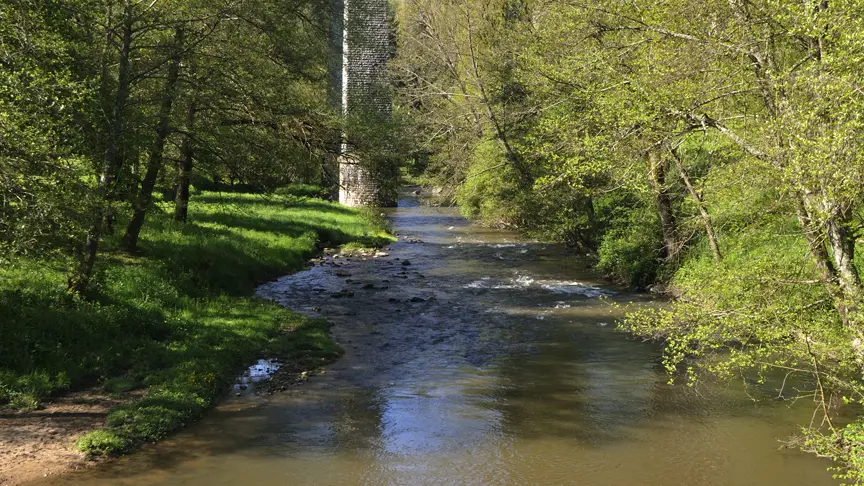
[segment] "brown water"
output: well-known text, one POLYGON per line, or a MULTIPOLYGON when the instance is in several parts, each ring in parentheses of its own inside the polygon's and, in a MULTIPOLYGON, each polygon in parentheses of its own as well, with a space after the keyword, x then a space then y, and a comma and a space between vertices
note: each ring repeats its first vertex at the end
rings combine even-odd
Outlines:
POLYGON ((245 397, 228 401, 201 422, 168 441, 95 470, 70 475, 50 484, 161 485, 412 485, 416 484, 495 485, 832 485, 828 462, 780 446, 780 442, 809 419, 812 408, 768 400, 754 402, 737 386, 712 385, 695 392, 683 386, 669 386, 660 365, 660 348, 630 339, 615 330, 609 303, 648 300, 645 296, 611 288, 586 271, 584 263, 556 245, 520 243, 514 234, 474 227, 450 209, 419 207, 408 197, 391 214, 395 230, 422 243, 400 242, 391 246, 388 257, 358 261, 335 260, 262 287, 259 294, 311 315, 317 309, 335 323, 334 336, 348 351, 345 357, 306 385, 269 398, 245 397), (345 288, 355 296, 335 298, 330 295, 345 288), (428 300, 407 303, 413 296, 428 300))

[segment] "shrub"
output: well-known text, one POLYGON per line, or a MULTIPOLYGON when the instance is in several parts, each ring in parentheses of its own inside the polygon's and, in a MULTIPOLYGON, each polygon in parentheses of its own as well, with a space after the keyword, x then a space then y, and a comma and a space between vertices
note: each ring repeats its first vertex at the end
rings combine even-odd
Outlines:
POLYGON ((127 438, 111 430, 104 430, 98 430, 87 434, 77 441, 76 445, 80 450, 85 451, 91 456, 110 455, 119 455, 129 451, 132 445, 127 438))
POLYGON ((606 197, 598 199, 596 203, 598 216, 606 230, 601 239, 597 253, 598 259, 597 268, 616 281, 638 288, 647 287, 656 280, 661 269, 663 245, 657 216, 653 209, 627 194, 611 194, 606 197))

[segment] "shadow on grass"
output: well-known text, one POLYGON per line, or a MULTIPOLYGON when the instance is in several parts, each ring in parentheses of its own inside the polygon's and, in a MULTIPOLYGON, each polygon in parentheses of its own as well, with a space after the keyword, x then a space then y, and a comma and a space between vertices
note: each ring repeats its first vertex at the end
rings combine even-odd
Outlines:
POLYGON ((251 197, 247 195, 211 193, 205 193, 194 198, 193 203, 196 204, 200 203, 216 207, 228 207, 233 206, 250 208, 254 207, 261 208, 265 207, 274 209, 289 210, 303 209, 323 213, 332 213, 355 217, 359 214, 357 210, 319 199, 275 195, 251 197))
POLYGON ((308 233, 315 234, 319 240, 337 245, 355 241, 362 243, 368 242, 374 244, 383 240, 371 234, 361 235, 341 229, 342 224, 338 221, 318 222, 303 222, 295 220, 288 221, 284 220, 264 219, 233 214, 217 213, 219 214, 207 214, 198 216, 197 220, 202 223, 210 223, 235 228, 240 228, 252 231, 265 232, 296 238, 308 233))
POLYGON ((124 351, 140 348, 160 335, 165 336, 165 314, 157 308, 146 308, 106 296, 102 301, 95 302, 59 300, 57 294, 2 290, 0 294, 0 315, 4 316, 0 332, 3 337, 0 346, 0 372, 13 369, 13 373, 0 373, 0 401, 4 390, 29 394, 39 401, 65 388, 64 380, 77 387, 90 385, 101 376, 118 372, 126 368, 129 357, 124 351), (5 375, 17 374, 17 379, 5 375))
POLYGON ((156 261, 170 274, 184 294, 195 297, 202 297, 215 293, 227 293, 231 295, 247 295, 252 293, 256 285, 270 278, 302 268, 304 263, 316 250, 317 235, 309 231, 290 232, 281 237, 274 235, 263 238, 254 238, 244 234, 221 229, 196 226, 194 235, 181 239, 151 239, 142 244, 142 251, 147 257, 156 261))

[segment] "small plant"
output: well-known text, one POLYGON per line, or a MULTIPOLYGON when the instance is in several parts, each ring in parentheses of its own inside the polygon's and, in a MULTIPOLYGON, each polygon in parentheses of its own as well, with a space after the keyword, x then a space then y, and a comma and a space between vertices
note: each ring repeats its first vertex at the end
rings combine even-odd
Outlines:
POLYGON ((6 406, 14 410, 27 411, 36 410, 42 406, 42 400, 60 391, 68 389, 72 385, 66 372, 60 372, 53 376, 45 372, 36 372, 20 375, 0 370, 0 406, 5 402, 6 406))
POLYGON ((131 445, 127 438, 111 430, 103 429, 88 433, 77 441, 76 446, 79 450, 88 454, 88 456, 95 457, 107 455, 122 455, 130 450, 131 445))

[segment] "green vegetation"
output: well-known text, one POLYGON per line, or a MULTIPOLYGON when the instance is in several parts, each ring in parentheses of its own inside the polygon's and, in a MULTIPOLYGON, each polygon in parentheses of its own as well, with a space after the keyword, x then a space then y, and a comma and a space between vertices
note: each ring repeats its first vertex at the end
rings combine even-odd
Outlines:
MULTIPOLYGON (((108 395, 145 397, 111 413, 107 429, 82 438, 81 448, 92 453, 116 453, 159 438, 201 414, 221 393, 249 359, 271 354, 290 358, 296 367, 313 367, 339 353, 326 334, 327 326, 252 297, 256 284, 299 268, 322 245, 376 245, 386 238, 381 220, 322 200, 336 188, 336 147, 348 124, 333 105, 329 81, 332 20, 335 14, 331 0, 191 0, 141 2, 132 0, 8 0, 0 3, 0 312, 0 407, 31 411, 58 394, 96 386, 108 395)), ((351 132, 363 134, 363 143, 353 143, 368 160, 393 159, 395 143, 381 143, 374 133, 396 139, 398 131, 353 119, 351 132)))
POLYGON ((342 125, 328 105, 327 58, 319 54, 329 49, 330 2, 323 0, 270 1, 256 0, 137 2, 130 0, 12 0, 0 3, 0 130, 0 256, 53 254, 66 259, 68 292, 79 295, 91 293, 103 240, 122 233, 118 246, 134 255, 146 221, 159 199, 176 202, 173 211, 176 221, 187 221, 191 188, 268 193, 284 185, 295 197, 321 196, 320 187, 334 187, 335 159, 330 151, 342 125))
POLYGON ((204 193, 198 194, 190 207, 190 223, 173 222, 164 203, 142 234, 138 257, 115 251, 117 240, 106 240, 105 256, 96 268, 91 294, 87 298, 67 295, 63 259, 14 258, 0 269, 0 311, 4 316, 0 328, 0 403, 19 409, 33 408, 57 393, 98 385, 107 393, 119 394, 138 389, 147 390, 144 398, 112 411, 106 429, 86 435, 78 445, 90 454, 126 452, 138 444, 159 439, 199 416, 223 394, 245 364, 259 357, 283 357, 299 370, 316 369, 342 352, 329 338, 327 322, 303 317, 252 296, 256 286, 267 279, 301 269, 322 243, 374 246, 388 241, 388 236, 360 212, 320 200, 273 195, 204 193))
POLYGON ((286 186, 277 188, 274 194, 283 195, 289 195, 298 197, 315 198, 321 198, 326 195, 326 190, 317 185, 297 183, 286 186))
POLYGON ((560 0, 409 0, 397 3, 398 50, 389 87, 397 95, 393 110, 338 112, 330 81, 338 68, 331 35, 342 35, 332 0, 3 0, 0 14, 0 403, 30 410, 52 395, 96 384, 112 395, 147 388, 147 398, 116 411, 107 428, 80 443, 88 452, 118 452, 164 435, 209 407, 234 372, 256 353, 322 350, 322 360, 334 354, 324 335, 325 326, 249 297, 258 281, 301 267, 318 243, 375 244, 382 221, 317 199, 334 192, 338 146, 347 145, 388 192, 397 184, 395 161, 402 161, 404 180, 428 183, 473 219, 573 245, 613 279, 637 288, 666 289, 675 299, 662 309, 634 311, 621 324, 623 330, 666 342, 665 366, 693 386, 707 373, 752 383, 795 380, 797 397, 813 399, 817 411, 796 442, 805 449, 838 460, 840 477, 864 484, 864 419, 845 420, 844 411, 864 404, 864 286, 861 275, 864 232, 864 3, 859 0, 717 0, 564 2, 560 0))
POLYGON ((400 9, 400 53, 395 63, 400 89, 400 109, 411 114, 411 134, 423 163, 410 166, 438 187, 451 187, 465 214, 491 225, 510 227, 571 245, 595 258, 598 267, 614 280, 640 288, 666 289, 676 299, 660 310, 633 312, 621 327, 640 336, 666 341, 665 363, 673 378, 683 372, 693 386, 706 373, 753 383, 797 383, 797 394, 789 387, 780 394, 813 400, 817 411, 796 442, 805 449, 838 460, 840 478, 864 484, 863 421, 848 422, 843 411, 864 403, 864 294, 861 249, 864 233, 864 23, 864 3, 857 1, 738 0, 565 2, 554 0, 410 0, 400 9))

